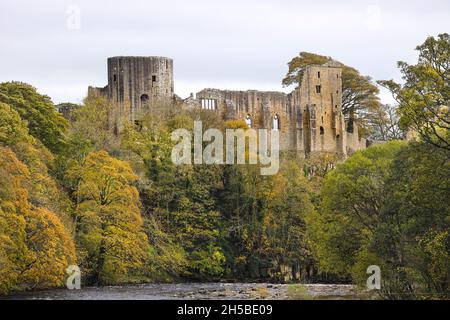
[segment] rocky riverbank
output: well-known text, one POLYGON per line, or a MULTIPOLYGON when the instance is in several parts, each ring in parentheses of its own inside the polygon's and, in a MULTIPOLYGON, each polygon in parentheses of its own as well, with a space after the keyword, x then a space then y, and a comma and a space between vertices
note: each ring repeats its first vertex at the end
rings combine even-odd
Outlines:
POLYGON ((221 300, 243 300, 247 299, 256 300, 284 300, 288 299, 301 300, 317 299, 322 300, 345 300, 364 299, 368 296, 360 292, 352 285, 315 284, 297 285, 277 284, 231 283, 185 283, 181 284, 152 284, 129 286, 101 287, 87 287, 80 290, 73 290, 61 289, 33 292, 29 292, 6 297, 6 299, 71 300, 110 300, 114 299, 121 300, 175 300, 179 299, 198 300, 218 299, 221 300))

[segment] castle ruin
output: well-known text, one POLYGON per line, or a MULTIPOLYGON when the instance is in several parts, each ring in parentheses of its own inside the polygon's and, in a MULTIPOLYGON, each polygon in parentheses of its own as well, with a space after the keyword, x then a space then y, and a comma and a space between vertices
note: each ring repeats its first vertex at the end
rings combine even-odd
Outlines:
POLYGON ((321 65, 316 65, 305 68, 300 86, 290 93, 251 90, 245 91, 234 91, 215 89, 205 89, 183 100, 177 99, 174 91, 173 60, 165 57, 114 57, 108 59, 108 85, 103 88, 89 87, 88 95, 96 94, 104 96, 113 104, 116 114, 115 127, 120 128, 123 124, 119 118, 136 124, 156 103, 171 104, 180 103, 182 108, 189 109, 198 108, 218 113, 224 120, 241 119, 254 129, 271 129, 280 131, 280 150, 293 151, 301 155, 306 156, 314 152, 331 152, 345 157, 353 152, 366 147, 366 139, 359 139, 357 127, 351 132, 347 132, 346 125, 342 111, 342 70, 339 64, 332 62, 321 65))

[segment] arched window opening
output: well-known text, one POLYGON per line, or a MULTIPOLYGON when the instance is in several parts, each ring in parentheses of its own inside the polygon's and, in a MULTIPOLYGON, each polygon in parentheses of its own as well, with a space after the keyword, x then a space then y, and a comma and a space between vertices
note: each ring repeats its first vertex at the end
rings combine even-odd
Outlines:
POLYGON ((273 119, 273 130, 280 130, 280 119, 278 115, 275 115, 273 119))
POLYGON ((248 127, 248 128, 252 128, 252 120, 250 116, 251 115, 247 115, 245 121, 248 127))
POLYGON ((320 130, 320 135, 324 135, 324 129, 321 125, 320 130))
POLYGON ((145 103, 149 101, 149 96, 146 94, 142 94, 140 98, 141 102, 145 103))

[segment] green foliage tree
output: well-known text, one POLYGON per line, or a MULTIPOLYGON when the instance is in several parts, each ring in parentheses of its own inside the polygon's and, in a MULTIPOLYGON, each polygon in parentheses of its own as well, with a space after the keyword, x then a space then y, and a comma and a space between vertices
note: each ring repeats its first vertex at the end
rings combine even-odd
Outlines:
POLYGON ((317 212, 307 218, 308 227, 315 255, 322 270, 339 274, 350 274, 354 281, 365 284, 367 267, 374 264, 381 267, 383 276, 381 295, 386 298, 394 299, 417 298, 446 298, 449 294, 448 277, 450 273, 448 254, 450 212, 448 203, 449 193, 449 159, 447 151, 422 143, 406 144, 402 142, 394 141, 384 145, 374 146, 356 153, 345 162, 339 165, 325 177, 322 193, 322 201, 317 212))
MULTIPOLYGON (((366 131, 370 130, 370 117, 371 113, 379 109, 380 105, 378 96, 379 90, 377 86, 372 81, 370 77, 361 75, 356 69, 336 61, 329 57, 306 52, 300 52, 300 54, 292 59, 288 64, 288 72, 282 81, 283 86, 295 85, 299 85, 302 80, 305 68, 312 65, 321 65, 333 61, 341 65, 342 69, 342 110, 344 114, 349 121, 349 125, 348 130, 352 133, 354 120, 366 131)), ((366 134, 369 132, 363 132, 366 134)))
POLYGON ((151 279, 158 282, 165 281, 170 282, 175 279, 179 279, 181 275, 183 275, 188 267, 188 263, 186 251, 176 242, 175 237, 170 235, 164 231, 164 227, 156 214, 151 216, 144 216, 144 229, 149 239, 151 247, 150 252, 150 275, 151 279))
MULTIPOLYGON (((68 134, 72 143, 73 144, 78 145, 82 144, 91 146, 90 151, 98 151, 105 150, 112 154, 117 154, 119 144, 115 132, 116 129, 114 125, 115 118, 114 109, 110 102, 105 98, 101 96, 87 96, 84 100, 82 105, 72 112, 73 121, 72 122, 68 134)), ((81 149, 85 151, 86 147, 81 149)))
POLYGON ((202 120, 205 126, 214 122, 216 118, 204 112, 196 114, 182 113, 175 115, 160 114, 156 112, 144 120, 141 127, 129 126, 125 128, 122 138, 122 144, 124 148, 130 150, 136 158, 135 162, 145 177, 140 185, 140 191, 144 206, 146 216, 153 217, 162 228, 167 237, 167 243, 177 243, 184 249, 188 263, 187 274, 191 276, 201 278, 218 276, 223 273, 224 256, 219 245, 219 233, 220 213, 215 202, 215 195, 221 183, 221 168, 214 166, 175 166, 171 159, 171 151, 174 144, 170 139, 170 131, 179 128, 189 128, 193 126, 193 117, 197 117, 202 120))
POLYGON ((81 107, 79 104, 72 103, 68 102, 63 102, 65 103, 60 103, 56 105, 55 106, 59 113, 61 113, 65 119, 69 120, 69 122, 70 122, 74 121, 73 112, 81 107))
POLYGON ((368 246, 373 236, 379 220, 380 211, 383 205, 385 198, 384 182, 389 173, 389 166, 403 145, 401 142, 394 141, 383 145, 371 147, 363 151, 357 152, 345 162, 338 165, 335 170, 328 173, 323 182, 322 200, 318 211, 308 217, 308 226, 310 235, 314 244, 315 255, 318 260, 320 268, 325 271, 334 273, 347 274, 351 273, 351 269, 357 261, 358 254, 368 246))
POLYGON ((63 151, 58 154, 55 160, 55 165, 53 171, 60 183, 71 196, 74 194, 73 185, 66 175, 69 168, 82 162, 85 157, 92 152, 104 150, 117 157, 120 153, 119 146, 119 138, 115 135, 113 106, 104 97, 91 95, 85 98, 82 105, 71 111, 71 117, 72 119, 66 135, 66 145, 63 151))
POLYGON ((445 33, 438 35, 438 38, 430 37, 421 45, 416 48, 419 53, 419 59, 416 65, 410 65, 405 62, 398 62, 398 65, 403 75, 404 84, 397 84, 393 80, 387 81, 379 81, 379 83, 389 89, 392 93, 399 105, 399 112, 401 116, 401 124, 404 129, 409 129, 419 134, 422 139, 433 146, 450 150, 450 113, 449 109, 450 101, 450 36, 445 33))
POLYGON ((305 219, 312 211, 307 182, 303 172, 295 162, 288 161, 283 164, 279 173, 274 176, 260 176, 258 166, 243 166, 239 168, 230 166, 225 169, 224 180, 225 189, 221 198, 222 210, 225 221, 223 228, 223 234, 227 256, 229 261, 229 268, 233 276, 240 277, 257 278, 272 277, 284 280, 281 268, 287 266, 298 272, 311 267, 312 259, 306 235, 305 219))
POLYGON ((37 139, 44 145, 53 152, 60 152, 64 147, 64 133, 68 125, 67 121, 57 112, 55 107, 48 96, 39 94, 35 88, 27 84, 19 82, 8 82, 4 83, 0 83, 0 101, 7 104, 20 115, 21 118, 27 122, 28 128, 31 135, 37 139))
POLYGON ((448 298, 450 294, 450 287, 448 282, 450 274, 449 246, 450 218, 450 208, 448 200, 450 196, 450 187, 449 183, 450 171, 449 155, 447 151, 422 143, 414 143, 402 149, 392 164, 389 176, 385 182, 386 200, 380 214, 379 220, 370 249, 381 258, 389 275, 386 280, 383 292, 386 297, 394 298, 415 297, 423 295, 427 297, 448 298))

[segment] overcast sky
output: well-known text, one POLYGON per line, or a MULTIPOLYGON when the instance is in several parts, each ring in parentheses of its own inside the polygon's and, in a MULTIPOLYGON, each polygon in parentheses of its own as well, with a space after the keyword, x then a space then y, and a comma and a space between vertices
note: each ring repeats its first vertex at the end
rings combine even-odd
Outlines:
MULTIPOLYGON (((229 89, 290 90, 281 87, 281 80, 287 70, 287 62, 302 50, 331 56, 377 79, 400 79, 395 61, 402 60, 413 63, 417 58, 414 48, 428 36, 450 31, 450 0, 412 0, 408 1, 380 0, 321 1, 281 0, 159 0, 95 0, 0 0, 0 81, 18 80, 30 83, 52 98, 54 102, 80 102, 87 92, 88 85, 105 87, 107 79, 106 58, 118 55, 168 56, 174 59, 175 92, 183 98, 206 87, 229 89)), ((381 99, 390 103, 389 95, 384 91, 381 99)))

